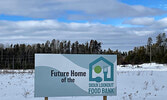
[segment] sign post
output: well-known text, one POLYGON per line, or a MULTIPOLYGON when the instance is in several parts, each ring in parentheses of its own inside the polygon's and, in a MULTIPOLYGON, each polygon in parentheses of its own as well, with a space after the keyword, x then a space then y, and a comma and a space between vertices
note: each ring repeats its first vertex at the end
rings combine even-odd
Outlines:
POLYGON ((117 57, 116 55, 98 55, 94 54, 90 55, 86 54, 82 55, 78 54, 35 54, 35 93, 34 97, 45 97, 45 100, 48 100, 48 97, 52 97, 71 96, 103 96, 103 100, 107 100, 107 96, 115 96, 117 93, 116 75, 117 57))
POLYGON ((107 96, 103 96, 103 100, 107 100, 107 96))
POLYGON ((45 100, 48 100, 48 97, 45 97, 45 100))

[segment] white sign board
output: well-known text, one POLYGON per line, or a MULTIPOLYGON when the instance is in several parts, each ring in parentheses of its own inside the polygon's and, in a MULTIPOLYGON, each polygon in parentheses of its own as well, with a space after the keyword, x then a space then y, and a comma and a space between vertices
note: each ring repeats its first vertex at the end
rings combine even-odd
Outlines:
POLYGON ((117 56, 115 55, 91 55, 69 54, 35 54, 35 97, 45 97, 66 96, 112 96, 117 94, 116 73, 117 60, 117 56))

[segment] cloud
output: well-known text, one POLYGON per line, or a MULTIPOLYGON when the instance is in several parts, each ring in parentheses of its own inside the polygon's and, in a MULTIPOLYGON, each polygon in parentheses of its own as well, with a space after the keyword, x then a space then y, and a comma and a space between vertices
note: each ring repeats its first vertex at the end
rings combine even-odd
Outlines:
POLYGON ((166 31, 167 23, 167 17, 157 20, 153 19, 155 18, 146 17, 143 17, 139 18, 135 18, 128 20, 126 20, 122 23, 124 24, 137 25, 141 25, 144 27, 141 27, 141 31, 143 29, 147 29, 148 32, 147 33, 152 30, 152 31, 155 30, 161 32, 162 32, 162 30, 166 31))
POLYGON ((57 39, 62 40, 71 40, 72 42, 77 41, 84 43, 91 40, 91 39, 95 39, 103 43, 103 49, 111 48, 112 49, 126 50, 133 49, 133 47, 138 46, 145 45, 147 42, 147 38, 156 34, 166 31, 166 27, 164 27, 166 24, 165 20, 167 19, 165 18, 158 21, 159 25, 155 25, 142 27, 129 27, 121 26, 123 27, 117 26, 108 25, 97 23, 77 23, 71 22, 73 23, 58 22, 57 20, 53 20, 31 21, 0 21, 0 43, 26 43, 30 44, 37 43, 43 43, 47 40, 57 39), (158 27, 161 26, 163 27, 158 27))
POLYGON ((152 25, 149 27, 156 28, 166 28, 167 26, 167 17, 163 18, 159 20, 158 20, 152 25))
POLYGON ((79 19, 90 20, 101 19, 114 18, 135 17, 142 17, 149 16, 160 15, 166 13, 167 13, 167 11, 161 10, 162 9, 150 8, 139 5, 130 5, 119 2, 121 1, 115 0, 68 0, 21 0, 0 0, 0 13, 3 14, 10 15, 23 16, 35 18, 47 18, 45 19, 51 18, 51 19, 63 17, 64 18, 75 20, 81 20, 79 19))
POLYGON ((154 18, 148 17, 137 17, 139 18, 134 18, 130 20, 126 20, 122 23, 125 24, 138 25, 147 25, 145 26, 149 25, 152 25, 154 22, 155 21, 154 18))

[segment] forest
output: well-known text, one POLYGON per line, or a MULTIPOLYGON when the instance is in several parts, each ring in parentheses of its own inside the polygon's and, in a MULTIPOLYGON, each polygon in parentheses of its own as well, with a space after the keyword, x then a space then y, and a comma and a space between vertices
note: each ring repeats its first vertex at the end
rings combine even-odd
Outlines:
POLYGON ((165 33, 161 33, 156 37, 156 41, 154 44, 151 37, 149 37, 146 45, 138 47, 134 47, 134 49, 127 52, 122 52, 118 50, 113 51, 115 50, 110 49, 110 48, 106 50, 101 48, 102 43, 97 41, 98 40, 90 40, 89 42, 83 43, 79 43, 78 41, 71 43, 71 41, 62 41, 54 39, 51 41, 47 40, 45 43, 29 44, 11 44, 7 46, 3 45, 5 44, 0 44, 0 69, 34 69, 34 57, 35 53, 44 53, 63 54, 107 54, 111 55, 113 54, 117 55, 117 59, 118 63, 123 65, 128 64, 137 64, 148 63, 152 62, 166 64, 167 62, 167 40, 166 35, 165 33))

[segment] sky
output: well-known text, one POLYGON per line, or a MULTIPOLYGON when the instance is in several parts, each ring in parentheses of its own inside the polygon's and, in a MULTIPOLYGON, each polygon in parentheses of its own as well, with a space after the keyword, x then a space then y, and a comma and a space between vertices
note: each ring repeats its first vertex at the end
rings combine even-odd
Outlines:
POLYGON ((80 43, 84 43, 93 39, 102 42, 102 49, 106 49, 110 48, 113 50, 127 51, 132 49, 137 46, 142 46, 147 44, 148 37, 152 37, 154 42, 156 41, 155 37, 160 33, 167 33, 167 0, 0 0, 0 43, 6 44, 27 43, 25 44, 43 43, 47 40, 57 39, 58 40, 71 40, 72 42, 79 41, 80 43))

